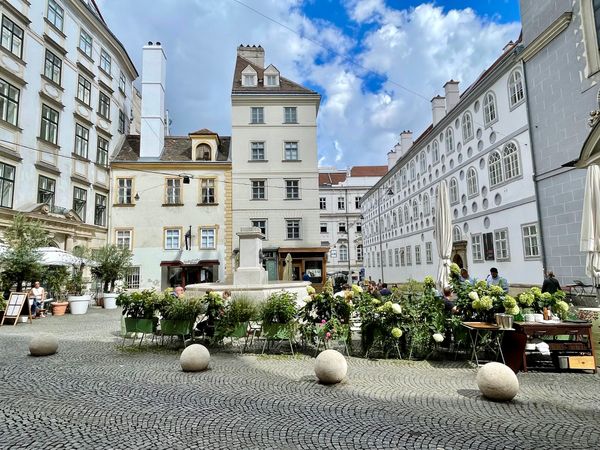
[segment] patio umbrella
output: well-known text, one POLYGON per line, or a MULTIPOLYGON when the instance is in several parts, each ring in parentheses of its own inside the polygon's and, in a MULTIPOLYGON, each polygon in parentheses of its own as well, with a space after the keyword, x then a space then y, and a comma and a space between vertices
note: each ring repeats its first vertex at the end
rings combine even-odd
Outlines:
POLYGON ((436 241, 439 257, 440 258, 437 279, 437 284, 440 290, 449 284, 450 266, 451 262, 450 257, 452 249, 452 221, 448 196, 448 188, 445 180, 441 180, 438 190, 436 202, 436 220, 435 225, 436 241))
POLYGON ((45 266, 73 266, 90 265, 90 261, 76 256, 64 250, 53 247, 41 247, 36 249, 36 251, 41 257, 40 263, 45 266))
POLYGON ((285 261, 286 265, 285 265, 282 277, 283 282, 284 281, 291 281, 293 278, 293 272, 292 261, 293 261, 292 257, 290 253, 288 253, 285 259, 285 261))
POLYGON ((600 166, 596 165, 590 165, 587 170, 581 226, 580 251, 585 252, 587 256, 586 263, 586 274, 594 281, 594 285, 598 285, 600 278, 600 166))

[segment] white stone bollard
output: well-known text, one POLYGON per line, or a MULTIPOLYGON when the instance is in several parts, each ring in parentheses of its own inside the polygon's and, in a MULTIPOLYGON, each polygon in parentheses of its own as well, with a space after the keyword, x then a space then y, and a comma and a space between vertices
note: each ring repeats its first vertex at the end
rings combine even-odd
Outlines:
POLYGON ((497 401, 510 401, 517 395, 519 388, 519 381, 512 369, 505 365, 497 362, 489 362, 479 369, 477 376, 477 383, 480 391, 486 398, 497 401))
POLYGON ((210 354, 208 350, 205 346, 198 344, 193 344, 185 348, 180 357, 180 363, 182 370, 192 372, 207 370, 210 360, 210 354))
POLYGON ((322 384, 336 384, 343 380, 347 373, 347 361, 341 353, 332 349, 322 351, 317 357, 314 370, 317 377, 322 384))
POLYGON ((32 356, 48 356, 53 354, 57 352, 58 348, 58 342, 57 338, 53 335, 47 334, 41 334, 32 338, 29 344, 29 351, 32 356))

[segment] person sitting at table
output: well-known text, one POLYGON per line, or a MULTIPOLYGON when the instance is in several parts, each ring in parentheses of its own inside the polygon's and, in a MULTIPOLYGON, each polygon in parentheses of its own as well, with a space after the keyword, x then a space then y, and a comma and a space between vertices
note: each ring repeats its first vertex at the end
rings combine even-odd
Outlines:
POLYGON ((499 286, 503 289, 505 293, 509 293, 509 286, 508 281, 504 278, 499 276, 498 269, 493 266, 490 270, 490 275, 487 276, 486 281, 488 286, 492 286, 495 285, 499 286))
POLYGON ((382 283, 380 291, 379 291, 382 296, 388 296, 392 294, 392 292, 388 287, 387 283, 382 283))
POLYGON ((556 278, 555 277, 553 272, 549 271, 546 278, 543 283, 541 291, 543 293, 547 292, 551 294, 553 294, 559 290, 561 290, 561 288, 560 284, 556 278))
POLYGON ((457 308, 454 304, 454 300, 452 297, 452 289, 449 287, 445 287, 442 292, 442 299, 444 303, 444 308, 446 313, 449 314, 453 314, 457 312, 457 308))
POLYGON ((470 276, 468 271, 466 268, 462 268, 460 272, 460 278, 459 278, 461 283, 465 283, 469 284, 473 286, 477 283, 476 279, 470 276))
POLYGON ((46 294, 44 288, 40 286, 40 282, 36 281, 33 287, 29 290, 28 296, 30 303, 31 309, 31 313, 34 318, 40 317, 44 318, 45 316, 43 308, 43 304, 46 298, 46 294))

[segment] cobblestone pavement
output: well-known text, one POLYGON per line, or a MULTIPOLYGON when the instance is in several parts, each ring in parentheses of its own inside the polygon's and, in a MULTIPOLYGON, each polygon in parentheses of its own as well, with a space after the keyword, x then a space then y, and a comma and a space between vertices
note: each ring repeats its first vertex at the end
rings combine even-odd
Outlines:
POLYGON ((599 379, 598 375, 537 373, 519 374, 521 391, 512 404, 493 403, 480 398, 475 381, 476 371, 463 363, 378 361, 350 358, 348 380, 338 386, 325 386, 315 383, 312 357, 237 355, 223 352, 212 355, 210 370, 200 373, 181 373, 177 351, 120 350, 119 312, 93 309, 83 316, 47 317, 28 325, 0 326, 0 448, 89 449, 203 448, 278 449, 422 448, 433 449, 592 449, 600 447, 599 405, 599 379), (59 352, 51 357, 35 358, 28 355, 28 341, 34 334, 48 332, 59 336, 59 352))

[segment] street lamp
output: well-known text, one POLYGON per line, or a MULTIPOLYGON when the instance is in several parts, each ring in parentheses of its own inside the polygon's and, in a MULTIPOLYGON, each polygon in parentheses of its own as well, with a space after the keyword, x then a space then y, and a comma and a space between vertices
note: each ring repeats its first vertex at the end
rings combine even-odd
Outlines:
MULTIPOLYGON (((379 240, 381 264, 381 282, 384 283, 384 260, 385 256, 383 252, 382 237, 382 222, 381 205, 380 190, 378 187, 377 191, 378 197, 378 211, 377 211, 379 218, 379 240)), ((389 187, 386 192, 386 196, 392 197, 394 194, 393 190, 389 187)))

